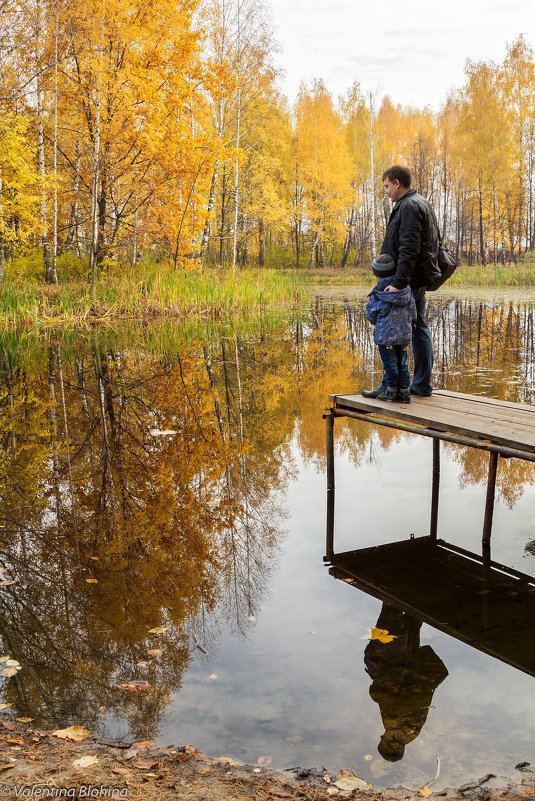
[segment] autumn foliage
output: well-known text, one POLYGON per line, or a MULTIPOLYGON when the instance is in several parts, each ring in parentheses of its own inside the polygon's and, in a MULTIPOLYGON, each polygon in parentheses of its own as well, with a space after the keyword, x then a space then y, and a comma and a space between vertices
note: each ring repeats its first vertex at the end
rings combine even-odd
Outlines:
POLYGON ((395 162, 410 166, 416 187, 434 203, 443 236, 468 264, 495 264, 516 261, 535 246, 535 63, 532 49, 522 37, 509 45, 503 63, 467 61, 465 83, 436 111, 398 106, 393 99, 364 94, 356 76, 348 76, 348 93, 336 102, 320 79, 301 88, 293 110, 279 91, 275 40, 268 10, 261 0, 151 0, 143 5, 126 0, 70 0, 3 0, 0 39, 0 281, 13 257, 38 249, 42 255, 44 279, 57 282, 59 255, 72 254, 88 266, 92 284, 114 264, 130 264, 135 270, 141 259, 176 269, 213 265, 256 266, 343 267, 367 263, 380 244, 390 210, 380 188, 383 170, 395 162))

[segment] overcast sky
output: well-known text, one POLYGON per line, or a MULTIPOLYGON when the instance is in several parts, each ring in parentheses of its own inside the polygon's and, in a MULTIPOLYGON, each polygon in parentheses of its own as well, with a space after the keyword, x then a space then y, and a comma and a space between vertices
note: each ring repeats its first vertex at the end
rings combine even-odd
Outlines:
POLYGON ((281 85, 290 102, 294 102, 301 80, 309 83, 315 78, 321 78, 336 100, 357 79, 365 93, 377 91, 378 100, 388 93, 394 103, 439 109, 451 89, 459 88, 464 82, 465 59, 504 61, 507 44, 523 34, 528 44, 535 49, 535 13, 532 0, 427 0, 283 0, 265 0, 272 7, 277 37, 284 51, 276 57, 279 64, 286 72, 281 85))

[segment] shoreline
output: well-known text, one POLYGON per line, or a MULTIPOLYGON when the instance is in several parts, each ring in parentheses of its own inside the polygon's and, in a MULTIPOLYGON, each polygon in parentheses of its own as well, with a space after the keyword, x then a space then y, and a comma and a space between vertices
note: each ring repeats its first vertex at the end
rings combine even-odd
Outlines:
POLYGON ((25 722, 4 718, 0 723, 0 793, 1 797, 40 798, 54 797, 75 798, 126 798, 148 801, 241 801, 268 801, 281 798, 296 801, 326 801, 333 798, 356 798, 362 801, 413 801, 434 796, 454 801, 477 799, 484 801, 519 801, 535 794, 535 766, 526 765, 515 780, 489 774, 454 788, 432 790, 433 779, 421 788, 396 787, 390 788, 367 787, 350 769, 330 774, 323 768, 296 769, 283 771, 257 765, 239 764, 228 757, 210 758, 191 745, 158 747, 149 741, 127 742, 94 737, 80 725, 57 731, 34 730, 25 722))

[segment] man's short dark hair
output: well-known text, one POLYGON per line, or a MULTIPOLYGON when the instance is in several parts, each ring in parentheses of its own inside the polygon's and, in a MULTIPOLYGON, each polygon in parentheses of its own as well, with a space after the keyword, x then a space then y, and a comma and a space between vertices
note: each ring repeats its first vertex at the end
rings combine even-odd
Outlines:
POLYGON ((393 184, 397 179, 402 187, 411 188, 412 178, 411 173, 409 168, 401 165, 393 165, 384 172, 382 179, 383 181, 388 180, 393 184))

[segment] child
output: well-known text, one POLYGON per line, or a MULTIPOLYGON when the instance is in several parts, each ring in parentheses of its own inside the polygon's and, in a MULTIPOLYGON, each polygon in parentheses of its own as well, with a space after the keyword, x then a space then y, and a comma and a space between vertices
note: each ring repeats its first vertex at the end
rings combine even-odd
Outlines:
POLYGON ((377 390, 361 392, 365 397, 374 397, 380 400, 410 402, 410 378, 407 361, 408 355, 408 345, 412 339, 412 328, 416 320, 416 304, 409 286, 394 292, 383 291, 389 285, 390 277, 396 273, 395 263, 389 255, 384 254, 373 260, 372 266, 373 274, 380 279, 370 294, 366 309, 367 318, 375 326, 374 341, 378 346, 383 364, 384 372, 382 384, 377 390))

